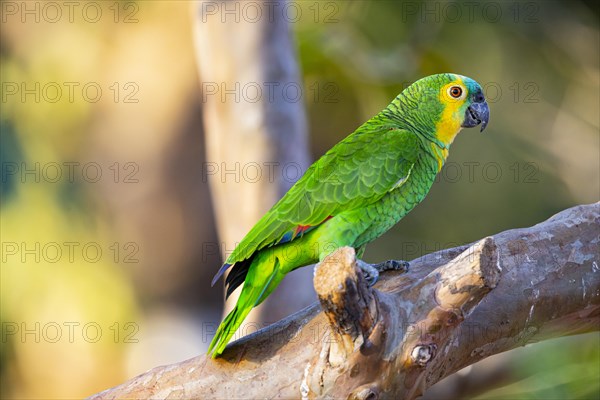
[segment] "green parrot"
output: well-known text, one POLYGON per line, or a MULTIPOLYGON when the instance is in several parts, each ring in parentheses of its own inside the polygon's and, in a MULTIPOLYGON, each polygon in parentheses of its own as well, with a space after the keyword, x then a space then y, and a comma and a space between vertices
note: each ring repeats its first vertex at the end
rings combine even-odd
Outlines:
MULTIPOLYGON (((338 248, 348 245, 356 249, 357 257, 361 256, 367 244, 387 231, 416 206, 425 197, 447 158, 449 148, 461 128, 481 125, 481 132, 488 125, 489 109, 480 85, 469 77, 448 73, 424 77, 405 89, 382 111, 364 123, 315 162, 297 182, 258 222, 241 241, 214 277, 212 286, 228 268, 233 267, 226 279, 226 297, 243 283, 243 287, 235 307, 220 324, 208 350, 214 358, 220 355, 251 309, 261 303, 277 286, 286 274, 300 267, 316 263, 338 248)), ((380 272, 387 269, 406 269, 407 263, 388 262, 374 265, 359 260, 358 264, 371 284, 375 283, 380 272)))

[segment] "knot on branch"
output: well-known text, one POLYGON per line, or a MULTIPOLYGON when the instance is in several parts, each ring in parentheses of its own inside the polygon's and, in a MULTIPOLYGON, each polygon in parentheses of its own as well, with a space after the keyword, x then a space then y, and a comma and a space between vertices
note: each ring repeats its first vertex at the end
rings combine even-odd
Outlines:
POLYGON ((354 390, 348 397, 349 400, 378 400, 380 397, 379 389, 377 387, 369 385, 364 385, 354 390))
POLYGON ((411 358, 414 363, 421 366, 425 366, 433 357, 435 352, 436 346, 434 343, 429 345, 419 345, 413 348, 411 354, 411 358))

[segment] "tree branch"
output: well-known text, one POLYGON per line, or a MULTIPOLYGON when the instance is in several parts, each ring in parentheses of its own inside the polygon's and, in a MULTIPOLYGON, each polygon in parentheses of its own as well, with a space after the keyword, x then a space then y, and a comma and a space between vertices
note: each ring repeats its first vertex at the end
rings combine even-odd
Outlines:
POLYGON ((155 368, 122 385, 95 395, 93 399, 134 398, 297 398, 330 398, 371 399, 416 398, 427 388, 447 376, 486 357, 539 340, 600 330, 600 261, 598 256, 600 208, 598 203, 568 209, 533 227, 506 231, 473 244, 437 252, 412 261, 410 273, 384 273, 374 288, 368 288, 360 270, 356 268, 353 248, 342 248, 325 259, 315 270, 314 283, 321 305, 315 304, 272 326, 229 345, 222 358, 214 360, 201 356, 174 365, 155 368))

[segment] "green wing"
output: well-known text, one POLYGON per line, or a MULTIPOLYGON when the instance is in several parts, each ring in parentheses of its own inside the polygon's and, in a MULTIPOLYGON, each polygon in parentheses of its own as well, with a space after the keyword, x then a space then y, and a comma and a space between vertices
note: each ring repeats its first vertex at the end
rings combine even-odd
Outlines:
POLYGON ((257 251, 263 248, 295 239, 298 230, 305 231, 322 223, 330 217, 346 211, 362 207, 377 201, 388 192, 403 183, 407 178, 419 152, 420 143, 415 134, 388 126, 375 126, 374 122, 368 121, 330 150, 309 168, 303 176, 261 219, 244 238, 228 258, 226 266, 248 259, 257 251))

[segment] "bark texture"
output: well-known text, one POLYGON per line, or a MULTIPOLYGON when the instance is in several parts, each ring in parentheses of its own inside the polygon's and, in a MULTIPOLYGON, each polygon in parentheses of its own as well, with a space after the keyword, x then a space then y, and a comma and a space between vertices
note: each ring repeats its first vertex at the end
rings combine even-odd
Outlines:
POLYGON ((374 288, 368 288, 362 274, 355 264, 354 249, 341 248, 316 267, 313 281, 321 304, 313 305, 270 327, 231 344, 220 359, 212 360, 203 355, 174 365, 158 367, 119 386, 95 395, 93 399, 134 398, 287 398, 414 399, 439 380, 486 357, 540 340, 600 330, 600 263, 598 251, 599 239, 600 207, 598 203, 568 209, 533 227, 506 231, 475 243, 427 255, 411 262, 411 270, 403 275, 395 272, 384 273, 374 288))

